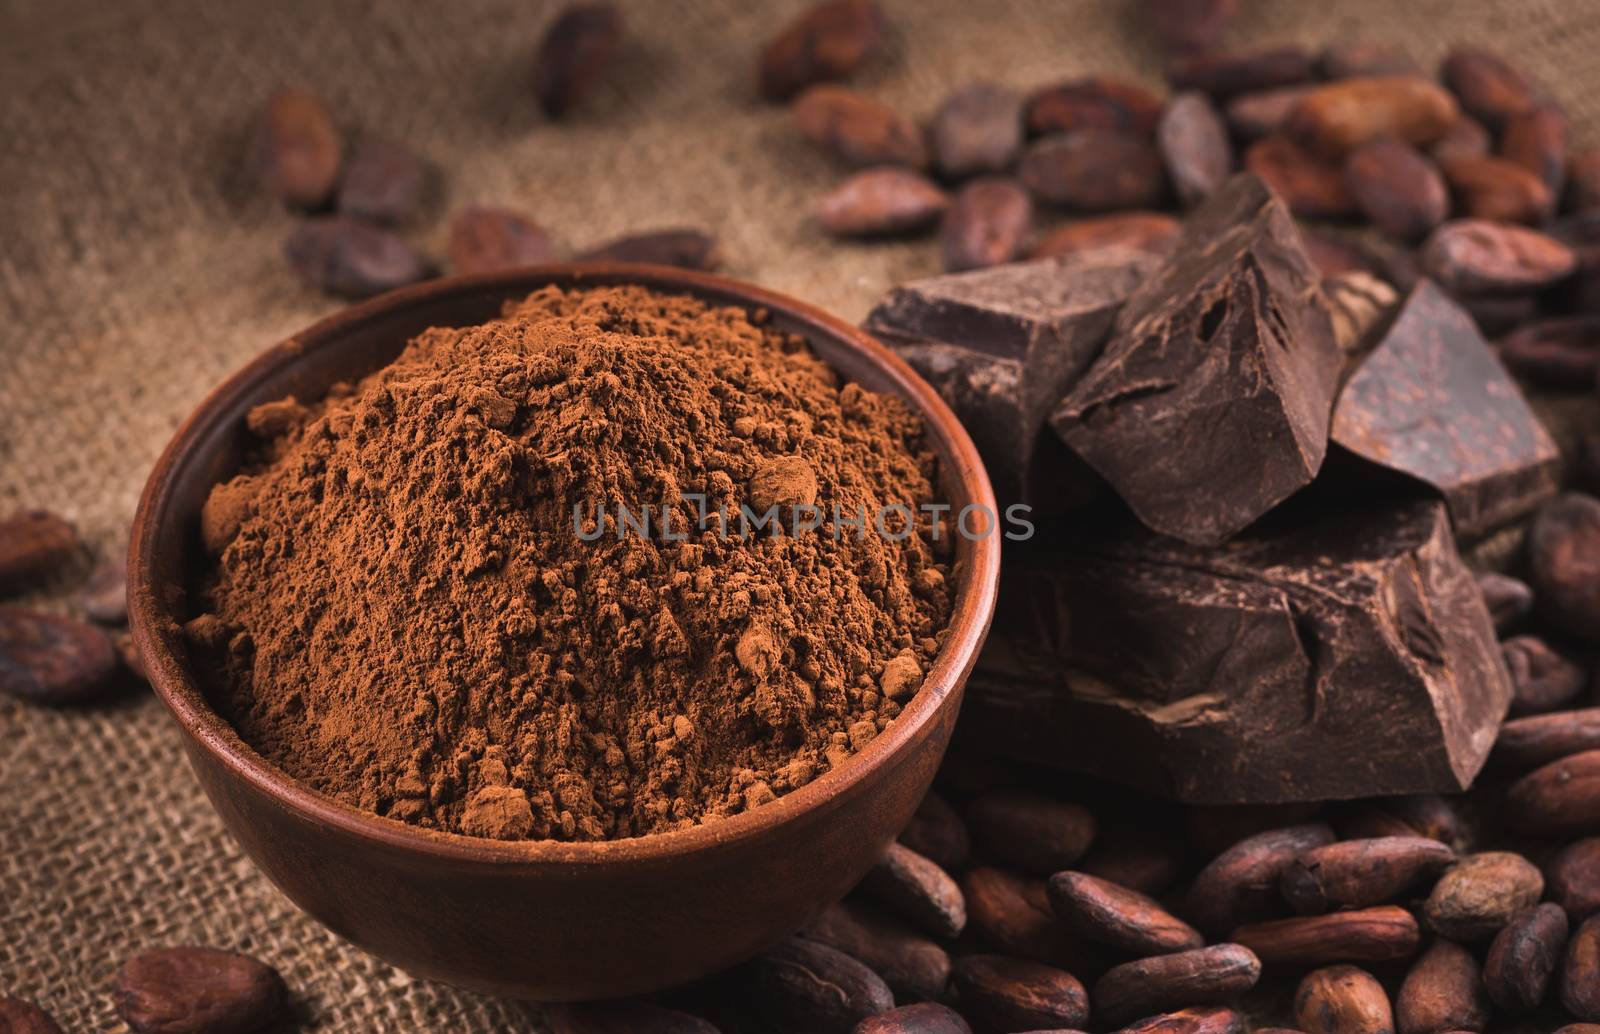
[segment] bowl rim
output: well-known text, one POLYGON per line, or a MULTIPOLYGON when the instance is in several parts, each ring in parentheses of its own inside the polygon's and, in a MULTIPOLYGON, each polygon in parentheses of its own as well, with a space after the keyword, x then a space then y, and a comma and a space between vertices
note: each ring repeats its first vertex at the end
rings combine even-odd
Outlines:
POLYGON ((155 589, 156 544, 179 477, 229 407, 263 378, 300 361, 309 352, 335 343, 354 326, 415 306, 437 303, 451 296, 534 290, 546 285, 630 284, 783 315, 810 335, 826 336, 861 354, 893 381, 898 391, 923 417, 930 438, 946 446, 957 481, 971 501, 999 517, 991 482, 969 434, 938 394, 896 354, 865 331, 808 303, 729 277, 675 268, 634 263, 565 262, 438 278, 401 288, 340 309, 265 350, 210 391, 179 427, 151 469, 132 523, 128 560, 129 627, 152 686, 189 741, 279 807, 361 841, 440 862, 522 866, 602 867, 631 862, 668 860, 755 838, 842 797, 916 741, 969 675, 995 612, 1000 563, 1001 529, 971 542, 968 568, 949 620, 950 633, 914 698, 884 730, 843 765, 758 808, 683 829, 608 841, 494 840, 413 826, 359 809, 298 780, 256 752, 208 702, 177 646, 180 620, 155 589))

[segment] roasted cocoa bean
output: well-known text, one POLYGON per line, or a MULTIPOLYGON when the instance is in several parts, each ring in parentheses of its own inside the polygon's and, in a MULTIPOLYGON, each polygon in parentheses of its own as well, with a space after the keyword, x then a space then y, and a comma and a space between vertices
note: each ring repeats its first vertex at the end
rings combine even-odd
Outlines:
POLYGON ((1262 962, 1248 949, 1236 944, 1219 944, 1208 947, 1132 961, 1110 968, 1094 985, 1093 998, 1097 1018, 1108 1023, 1124 1023, 1155 1011, 1227 1001, 1254 987, 1260 976, 1262 962))
POLYGON ((1455 860, 1454 850, 1430 838, 1413 836, 1393 836, 1370 839, 1350 840, 1319 847, 1300 855, 1283 873, 1281 884, 1284 897, 1297 912, 1308 914, 1380 904, 1394 899, 1420 880, 1440 873, 1455 860))
POLYGON ((1569 940, 1562 973, 1561 1002, 1568 1012, 1585 1021, 1600 1022, 1600 915, 1590 917, 1580 924, 1569 940))
POLYGON ((1580 315, 1539 320, 1520 327, 1500 340, 1497 350, 1505 364, 1516 373, 1536 382, 1558 388, 1584 390, 1594 383, 1600 371, 1600 315, 1580 315))
POLYGON ((1091 969, 1092 954, 1082 942, 1059 923, 1050 909, 1045 881, 1025 877, 999 869, 979 866, 965 874, 961 885, 968 912, 969 927, 981 943, 997 951, 1081 972, 1091 969))
POLYGON ((1306 1034, 1394 1034, 1394 1020, 1390 1002, 1380 983, 1366 971, 1347 965, 1338 965, 1315 970, 1304 977, 1297 988, 1294 1004, 1296 1021, 1306 1034))
POLYGON ((986 177, 968 183, 958 193, 943 217, 939 242, 943 269, 951 272, 988 267, 1012 261, 1018 256, 1029 231, 1032 218, 1032 202, 1026 190, 1014 180, 1006 177, 986 177))
POLYGON ((1534 601, 1532 588, 1519 579, 1496 572, 1484 572, 1477 575, 1477 582, 1497 632, 1503 634, 1514 627, 1532 612, 1534 601))
POLYGON ((1019 179, 1038 199, 1078 211, 1093 212, 1159 207, 1167 194, 1165 170, 1160 156, 1149 139, 1127 132, 1099 129, 1087 129, 1039 140, 1026 150, 1019 166, 1019 179))
POLYGON ((1310 259, 1325 278, 1352 273, 1359 273, 1385 279, 1383 266, 1376 256, 1360 241, 1310 226, 1301 226, 1302 242, 1310 259))
POLYGON ((879 975, 894 993, 897 1001, 937 1000, 943 996, 950 976, 951 962, 946 950, 902 922, 860 901, 848 899, 831 907, 801 932, 801 936, 827 945, 860 961, 879 975))
POLYGON ((1512 1013, 1529 1012, 1539 1007, 1544 1000, 1552 978, 1560 967, 1568 935, 1568 919, 1561 906, 1546 902, 1519 913, 1496 936, 1490 947, 1483 970, 1483 984, 1495 1006, 1512 1013))
POLYGON ((318 96, 301 87, 283 86, 269 99, 256 136, 254 160, 259 173, 269 193, 288 207, 300 209, 316 209, 330 198, 337 182, 342 160, 342 143, 331 114, 318 96))
POLYGON ((1385 799, 1361 807, 1339 824, 1347 839, 1356 839, 1398 836, 1420 836, 1452 846, 1462 839, 1463 829, 1459 815, 1450 801, 1436 794, 1414 794, 1385 799))
POLYGON ((1502 655, 1511 674, 1514 690, 1512 714, 1540 713, 1554 710, 1572 700, 1588 683, 1588 672, 1577 661, 1552 647, 1542 637, 1524 634, 1507 640, 1501 644, 1502 655))
POLYGON ((1094 841, 1096 825, 1093 815, 1082 806, 1032 793, 1016 791, 1001 791, 983 795, 972 802, 968 809, 967 818, 978 852, 984 857, 1042 877, 1069 868, 1081 858, 1094 841))
POLYGON ((1251 141, 1282 132, 1290 116, 1304 98, 1318 88, 1311 85, 1296 85, 1240 95, 1228 101, 1225 110, 1227 123, 1242 140, 1251 141))
POLYGON ((920 803, 910 822, 898 838, 900 843, 925 856, 949 873, 957 873, 964 869, 970 856, 970 836, 963 818, 937 791, 929 791, 920 803))
POLYGON ((4 1034, 62 1034, 62 1030, 51 1015, 35 1004, 14 996, 0 994, 0 1031, 4 1034))
POLYGON ((544 111, 552 118, 561 118, 590 94, 613 59, 621 43, 624 30, 623 18, 619 9, 609 3, 583 3, 568 7, 555 18, 542 39, 534 64, 534 93, 544 111))
POLYGON ((1237 94, 1304 82, 1313 77, 1315 61, 1311 54, 1300 47, 1287 46, 1273 49, 1241 53, 1210 52, 1176 56, 1168 61, 1166 71, 1169 82, 1177 89, 1199 89, 1214 97, 1224 98, 1237 94))
POLYGON ((647 1030, 653 1034, 718 1034, 718 1028, 707 1020, 679 1011, 644 1001, 598 1001, 582 1003, 555 1004, 544 1007, 553 1034, 630 1034, 647 1030))
POLYGON ((1009 168, 1020 153, 1023 140, 1022 101, 1014 91, 992 83, 980 82, 961 88, 947 97, 934 116, 930 133, 936 166, 942 176, 952 179, 963 179, 974 175, 1002 172, 1009 168))
POLYGON ((1530 82, 1498 56, 1482 49, 1462 47, 1449 52, 1442 63, 1441 76, 1444 82, 1457 97, 1463 109, 1492 129, 1502 128, 1513 116, 1531 109, 1536 102, 1536 95, 1530 82))
POLYGON ((786 101, 813 83, 845 79, 881 47, 885 26, 884 16, 875 0, 826 0, 810 8, 792 22, 762 50, 759 66, 760 90, 769 101, 786 101))
POLYGON ((862 171, 847 179, 819 201, 815 210, 816 221, 827 233, 842 237, 867 237, 896 235, 920 230, 937 221, 949 205, 948 195, 925 177, 906 169, 887 166, 862 171))
POLYGON ((1211 50, 1227 25, 1237 13, 1238 0, 1144 0, 1144 14, 1147 24, 1168 51, 1175 54, 1211 50))
POLYGON ((1448 131, 1428 147, 1429 156, 1437 163, 1460 157, 1484 157, 1491 153, 1493 141, 1491 135, 1478 121, 1463 113, 1448 131))
POLYGON ((1503 725, 1495 744, 1493 758, 1497 764, 1509 769, 1524 770, 1535 768, 1570 755, 1600 749, 1600 708, 1587 708, 1513 720, 1503 725))
POLYGON ((1550 899, 1564 910, 1570 921, 1575 924, 1600 910, 1600 837, 1590 837, 1570 844, 1550 859, 1546 866, 1547 889, 1550 899))
POLYGON ((301 223, 284 242, 283 251, 290 266, 306 285, 331 294, 354 299, 364 298, 422 280, 433 274, 429 266, 402 238, 347 216, 337 215, 309 219, 301 223))
POLYGON ((1505 803, 1506 822, 1517 830, 1534 835, 1553 836, 1600 832, 1600 750, 1590 750, 1554 761, 1522 777, 1508 791, 1505 803))
POLYGON ((954 980, 964 1012, 981 1026, 996 1030, 1026 1030, 1082 1026, 1088 1021, 1089 1000, 1082 983, 1068 972, 1032 961, 996 955, 970 955, 957 960, 954 970, 954 980))
POLYGON ((620 237, 580 253, 576 258, 580 261, 595 261, 655 264, 695 270, 713 270, 721 264, 722 256, 718 240, 709 233, 696 229, 683 228, 651 231, 620 237))
POLYGON ((1516 913, 1538 902, 1543 891, 1543 878, 1538 869, 1523 856, 1509 852, 1493 851, 1466 856, 1441 877, 1423 907, 1423 914, 1429 926, 1441 936, 1458 941, 1473 942, 1487 939, 1504 927, 1516 913))
MULTIPOLYGON (((1242 1014, 1234 1010, 1222 1007, 1198 1007, 1180 1010, 1143 1019, 1122 1028, 1117 1034, 1245 1034, 1248 1022, 1242 1014)), ((1071 1034, 1071 1032, 1056 1032, 1056 1034, 1071 1034)))
POLYGON ((1358 208, 1381 231, 1400 240, 1416 240, 1423 237, 1449 215, 1449 195, 1443 179, 1436 167, 1411 145, 1392 139, 1379 139, 1355 148, 1346 158, 1343 168, 1345 183, 1358 208))
POLYGON ((971 1028, 960 1014, 946 1006, 931 1001, 896 1008, 864 1019, 855 1028, 852 1034, 972 1034, 971 1028))
POLYGON ((1110 945, 1135 955, 1154 955, 1185 951, 1203 946, 1205 942, 1200 932, 1169 913, 1148 896, 1081 872, 1067 871, 1052 876, 1048 882, 1049 899, 1055 914, 1077 932, 1089 940, 1110 945))
POLYGON ((1436 229, 1422 248, 1422 268, 1449 290, 1465 294, 1537 290, 1558 282, 1573 273, 1577 261, 1573 250, 1555 238, 1531 229, 1479 219, 1461 219, 1449 221, 1436 229))
POLYGON ((1325 965, 1342 961, 1373 962, 1409 957, 1416 952, 1420 939, 1419 927, 1410 912, 1397 906, 1381 906, 1360 910, 1266 921, 1242 926, 1233 931, 1231 940, 1252 949, 1265 965, 1325 965))
POLYGON ((1162 255, 1168 252, 1177 238, 1180 228, 1178 221, 1168 214, 1152 212, 1126 212, 1075 220, 1057 227, 1042 237, 1029 253, 1033 259, 1071 254, 1108 247, 1125 247, 1155 255, 1162 255))
POLYGON ((1195 205, 1208 196, 1233 172, 1235 160, 1226 125, 1209 99, 1200 91, 1188 91, 1174 96, 1162 112, 1156 130, 1157 145, 1169 178, 1180 201, 1187 206, 1195 205))
POLYGON ((1572 212, 1581 213, 1600 208, 1600 147, 1594 147, 1572 154, 1569 159, 1566 172, 1568 206, 1572 212))
POLYGON ((1214 934, 1226 931, 1240 924, 1272 914, 1280 908, 1279 884, 1283 872, 1300 854, 1334 841, 1333 829, 1320 822, 1270 831, 1246 838, 1219 855, 1197 875, 1186 898, 1184 914, 1202 930, 1214 934))
POLYGON ((77 604, 91 620, 104 625, 120 625, 127 621, 126 559, 120 559, 103 562, 97 566, 76 598, 77 604))
POLYGON ((1553 104, 1545 103, 1511 117, 1502 134, 1500 152, 1503 157, 1526 168, 1546 184, 1553 199, 1559 199, 1564 188, 1567 168, 1569 123, 1565 114, 1553 104))
POLYGON ((953 939, 960 935, 967 922, 965 903, 960 888, 950 875, 931 860, 898 843, 892 843, 861 882, 860 889, 917 926, 936 936, 953 939))
POLYGON ((60 705, 82 702, 97 696, 109 686, 118 664, 117 654, 107 634, 99 628, 77 620, 8 606, 0 606, 0 692, 35 704, 60 705))
POLYGON ((1384 326, 1396 307, 1398 296, 1392 287, 1370 275, 1360 272, 1347 272, 1324 278, 1323 294, 1333 327, 1336 346, 1341 354, 1348 357, 1364 356, 1370 351, 1375 334, 1384 326))
POLYGON ((75 526, 51 512, 36 510, 16 513, 0 522, 0 592, 16 588, 23 580, 46 572, 65 563, 78 549, 79 541, 75 526))
POLYGON ((1541 612, 1554 624, 1581 639, 1600 643, 1600 499, 1578 493, 1567 493, 1542 506, 1529 529, 1528 550, 1531 579, 1541 612))
POLYGON ((1418 145, 1430 144, 1449 130, 1458 117, 1458 107, 1449 93, 1429 80, 1411 74, 1339 80, 1314 89, 1302 99, 1285 123, 1285 133, 1326 157, 1341 158, 1353 149, 1383 137, 1418 145))
POLYGON ((1420 70, 1414 60, 1406 53, 1388 45, 1362 42, 1332 44, 1323 50, 1318 62, 1319 69, 1324 78, 1336 80, 1341 79, 1397 75, 1421 75, 1420 70))
POLYGON ((379 138, 363 138, 352 150, 337 188, 336 207, 341 213, 381 224, 399 224, 415 212, 423 196, 428 172, 427 164, 413 152, 394 142, 379 138))
POLYGON ((1287 203, 1294 214, 1304 217, 1337 219, 1352 216, 1356 211, 1355 201, 1346 184, 1341 168, 1321 158, 1285 136, 1275 135, 1259 140, 1245 151, 1243 162, 1245 169, 1262 178, 1287 203))
POLYGON ((287 992, 277 970, 249 956, 208 948, 187 946, 148 950, 126 961, 116 972, 112 997, 117 1012, 135 1031, 165 1034, 207 1034, 218 1031, 252 1032, 272 1024, 282 1016, 287 992))
POLYGON ((1454 1031, 1483 1031, 1489 1016, 1489 1004, 1479 978, 1479 967, 1472 953, 1460 945, 1448 940, 1437 939, 1412 965, 1401 986, 1395 1002, 1399 1031, 1403 1034, 1443 1034, 1454 1031))
POLYGON ((1155 94, 1135 84, 1104 77, 1094 76, 1060 83, 1043 88, 1028 96, 1024 103, 1024 122, 1029 132, 1035 135, 1068 133, 1085 129, 1111 130, 1141 136, 1153 134, 1162 110, 1162 102, 1155 94))
POLYGON ((810 141, 851 166, 900 165, 919 170, 927 167, 928 153, 921 131, 912 121, 882 102, 852 89, 834 84, 820 84, 809 88, 794 101, 791 112, 797 126, 810 141))
POLYGON ((458 273, 490 272, 549 262, 554 256, 549 238, 539 227, 515 212, 500 208, 472 206, 458 212, 451 223, 448 250, 452 265, 458 273))
POLYGON ((779 944, 746 965, 746 977, 760 1007, 786 1022, 805 1029, 848 1030, 868 1016, 884 1013, 895 1006, 893 994, 881 978, 863 963, 827 945, 795 937, 779 944))
POLYGON ((1451 189, 1458 212, 1469 218, 1515 223, 1539 224, 1553 215, 1556 197, 1540 178, 1521 165, 1503 158, 1485 156, 1481 157, 1454 157, 1443 160, 1439 166, 1451 189))
POLYGON ((1183 868, 1186 846, 1178 836, 1154 830, 1114 828, 1098 834, 1094 845, 1079 864, 1080 871, 1145 894, 1156 895, 1171 889, 1183 868))

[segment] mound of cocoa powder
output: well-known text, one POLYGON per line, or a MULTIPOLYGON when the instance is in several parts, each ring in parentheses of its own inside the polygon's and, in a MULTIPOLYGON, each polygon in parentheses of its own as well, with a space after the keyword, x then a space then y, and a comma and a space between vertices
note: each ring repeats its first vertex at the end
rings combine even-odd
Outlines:
POLYGON ((503 839, 603 840, 667 831, 744 811, 793 790, 847 759, 887 726, 918 687, 943 638, 951 603, 950 534, 925 515, 858 532, 848 521, 898 503, 913 513, 935 501, 936 464, 919 418, 902 401, 845 384, 796 337, 764 325, 764 317, 631 287, 535 293, 486 325, 423 332, 393 364, 311 406, 287 398, 250 413, 261 450, 240 475, 214 489, 201 516, 204 541, 218 559, 188 633, 210 665, 217 705, 247 742, 294 777, 360 808, 424 827, 503 839), (716 518, 777 504, 782 515, 811 502, 822 515, 816 530, 780 533, 716 518), (664 535, 656 509, 648 534, 618 522, 617 507, 666 506, 671 519, 664 535))

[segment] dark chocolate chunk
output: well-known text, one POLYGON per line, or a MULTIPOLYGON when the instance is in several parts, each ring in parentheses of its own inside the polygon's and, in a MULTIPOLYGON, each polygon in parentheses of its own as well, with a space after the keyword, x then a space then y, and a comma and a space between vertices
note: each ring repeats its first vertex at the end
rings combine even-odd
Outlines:
POLYGON ((1431 485, 1446 497, 1458 534, 1473 538, 1527 513, 1557 490, 1558 456, 1555 445, 1467 313, 1430 280, 1415 286, 1385 335, 1348 381, 1335 405, 1332 441, 1365 459, 1431 485))
POLYGON ((1289 212, 1258 177, 1241 174, 1215 193, 1187 223, 1174 251, 1129 299, 1104 350, 1050 418, 1062 440, 1105 478, 1143 521, 1155 530, 1202 545, 1223 542, 1312 480, 1323 462, 1330 408, 1341 363, 1328 313, 1320 302, 1320 277, 1305 252, 1289 212))
POLYGON ((1040 487, 1059 487, 1060 471, 1039 470, 1041 454, 1064 460, 1062 449, 1051 455, 1046 419, 1068 385, 1087 368, 1099 350, 1123 301, 1154 269, 1155 259, 1133 249, 1109 248, 1074 255, 920 280, 893 290, 868 316, 863 326, 892 346, 939 391, 960 417, 982 453, 1000 498, 1010 501, 1035 501, 1040 487))

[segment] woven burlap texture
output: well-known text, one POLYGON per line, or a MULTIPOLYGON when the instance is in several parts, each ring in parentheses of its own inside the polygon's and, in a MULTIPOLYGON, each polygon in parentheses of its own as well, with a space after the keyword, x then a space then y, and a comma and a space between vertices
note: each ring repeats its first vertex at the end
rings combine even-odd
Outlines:
MULTIPOLYGON (((599 94, 565 125, 547 124, 529 98, 529 57, 555 5, 527 0, 217 3, 201 0, 3 0, 0 21, 0 509, 42 506, 70 516, 102 557, 118 552, 147 469, 176 426, 213 384, 266 346, 330 311, 336 304, 297 286, 278 254, 292 220, 256 191, 245 160, 247 131, 263 98, 277 82, 300 81, 321 92, 349 130, 392 136, 425 154, 443 174, 431 211, 406 232, 436 254, 442 250, 444 213, 466 202, 505 203, 528 211, 571 248, 641 228, 682 222, 716 228, 731 272, 857 318, 890 283, 936 271, 928 241, 837 247, 807 223, 807 206, 840 172, 798 140, 784 115, 752 96, 752 61, 759 44, 801 5, 720 0, 627 3, 630 42, 599 94)), ((38 999, 70 1030, 123 1030, 107 993, 116 965, 135 950, 196 942, 255 953, 284 972, 304 1028, 322 1031, 540 1031, 539 1011, 416 980, 342 942, 302 914, 261 877, 225 833, 190 776, 164 710, 143 691, 104 706, 54 712, 0 700, 0 990, 38 999)), ((1158 84, 1158 58, 1131 1, 1048 3, 885 0, 894 26, 888 50, 857 83, 907 111, 926 115, 949 87, 983 77, 1025 88, 1088 71, 1109 71, 1158 84)), ((1496 46, 1537 74, 1572 113, 1579 140, 1594 138, 1600 5, 1572 0, 1323 3, 1245 0, 1231 44, 1369 39, 1402 45, 1430 65, 1453 40, 1496 46)), ((34 600, 62 607, 90 561, 34 600)))

